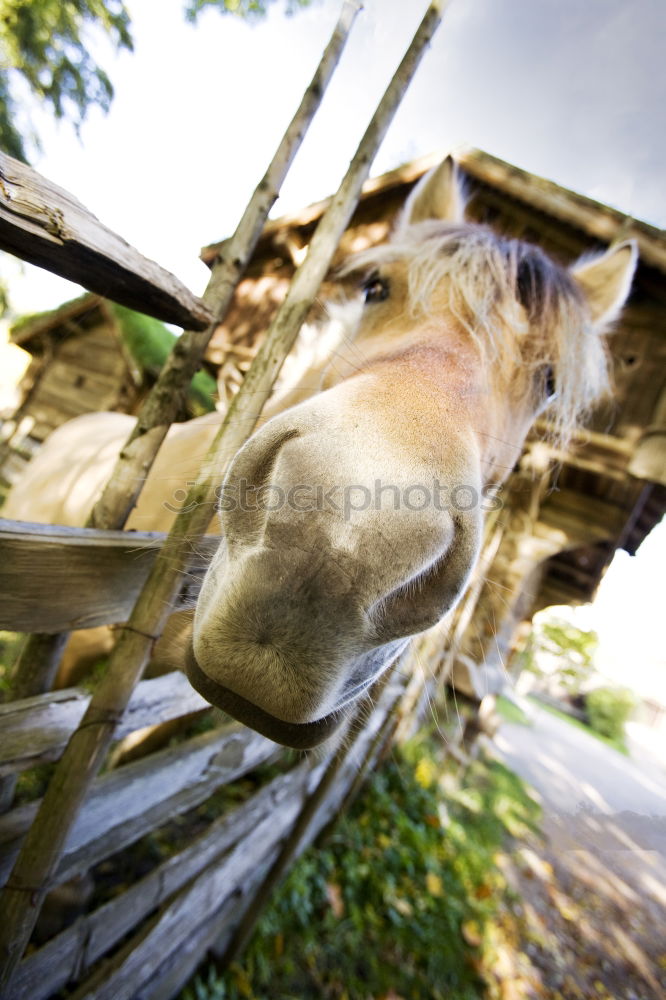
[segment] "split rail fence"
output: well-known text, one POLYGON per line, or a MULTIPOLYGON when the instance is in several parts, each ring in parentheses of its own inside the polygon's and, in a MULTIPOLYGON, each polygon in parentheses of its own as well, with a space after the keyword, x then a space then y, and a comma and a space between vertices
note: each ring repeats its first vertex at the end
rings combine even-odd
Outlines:
POLYGON ((202 300, 103 226, 74 197, 0 153, 0 247, 117 301, 185 328, 141 412, 112 477, 83 529, 0 521, 1 629, 31 633, 13 675, 13 699, 0 707, 0 778, 4 811, 0 818, 2 996, 40 1000, 67 986, 76 998, 167 998, 176 994, 209 949, 226 959, 240 952, 267 896, 293 860, 349 799, 399 729, 408 725, 426 695, 421 674, 395 669, 362 708, 362 723, 353 720, 325 752, 295 761, 275 744, 237 723, 216 719, 214 727, 145 757, 115 766, 114 748, 142 729, 209 709, 180 672, 142 680, 151 645, 170 612, 194 598, 217 539, 205 536, 210 501, 225 466, 249 433, 304 319, 357 202, 379 144, 441 16, 442 2, 431 3, 371 122, 289 292, 231 406, 203 469, 216 468, 216 478, 202 472, 169 536, 121 531, 139 488, 178 410, 180 397, 199 366, 210 337, 225 314, 286 173, 336 65, 360 4, 347 0, 319 66, 267 172, 215 265, 202 300), (251 780, 255 791, 241 802, 232 794, 225 810, 140 877, 128 875, 128 885, 39 946, 26 949, 44 901, 65 884, 83 883, 95 866, 120 867, 129 862, 122 852, 197 808, 238 779, 251 780), (81 689, 51 691, 55 668, 69 630, 116 623, 119 637, 106 674, 91 693, 81 689), (57 761, 43 799, 12 805, 14 786, 20 772, 57 761))

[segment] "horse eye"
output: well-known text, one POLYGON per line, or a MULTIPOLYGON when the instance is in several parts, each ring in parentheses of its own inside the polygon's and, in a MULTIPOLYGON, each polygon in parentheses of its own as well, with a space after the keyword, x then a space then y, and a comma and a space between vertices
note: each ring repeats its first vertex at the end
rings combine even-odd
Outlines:
POLYGON ((368 304, 384 301, 388 298, 390 292, 390 288, 388 280, 376 274, 372 274, 364 283, 362 287, 364 294, 364 302, 368 304))
POLYGON ((544 367, 542 374, 542 394, 546 402, 551 403, 557 396, 557 383, 553 366, 549 365, 544 367))

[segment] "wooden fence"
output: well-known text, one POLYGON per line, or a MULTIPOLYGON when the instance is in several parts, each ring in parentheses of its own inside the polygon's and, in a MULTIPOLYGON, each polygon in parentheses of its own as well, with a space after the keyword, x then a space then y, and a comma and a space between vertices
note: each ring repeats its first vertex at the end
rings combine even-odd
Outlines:
MULTIPOLYGON (((71 828, 48 890, 84 875, 109 858, 115 865, 120 852, 194 809, 231 782, 255 773, 262 764, 281 762, 277 776, 263 782, 255 793, 211 822, 196 838, 162 861, 118 895, 79 919, 21 962, 11 985, 11 998, 45 998, 68 983, 80 982, 76 997, 165 997, 179 990, 209 946, 223 952, 232 933, 237 932, 246 908, 266 896, 265 883, 282 851, 290 862, 337 812, 368 767, 372 766, 399 726, 411 718, 423 692, 423 675, 398 669, 362 709, 363 725, 352 722, 333 747, 286 768, 282 748, 237 723, 220 722, 207 731, 96 777, 71 828)), ((132 593, 161 540, 159 535, 108 533, 2 521, 0 525, 0 587, 13 598, 2 619, 9 628, 24 627, 27 599, 32 601, 42 548, 61 554, 49 562, 53 590, 64 584, 67 566, 78 566, 83 578, 114 564, 116 586, 132 593), (143 550, 144 564, 118 560, 119 551, 129 556, 143 550), (24 547, 18 576, 12 557, 21 541, 24 547)), ((68 689, 13 701, 0 707, 0 776, 14 775, 60 759, 68 740, 82 720, 93 695, 81 689, 68 689)), ((139 682, 113 735, 116 742, 147 727, 209 708, 180 672, 139 682)), ((33 801, 13 808, 0 818, 0 884, 6 880, 41 802, 33 801)), ((103 595, 88 588, 86 598, 68 603, 96 621, 125 613, 112 594, 107 595, 107 615, 102 610, 103 595)), ((35 628, 61 628, 72 624, 71 608, 44 605, 43 617, 33 604, 30 618, 35 628)), ((196 584, 188 580, 189 597, 196 596, 196 584)))
MULTIPOLYGON (((148 400, 87 528, 71 529, 5 521, 0 523, 1 629, 31 632, 13 677, 15 698, 0 708, 0 777, 9 806, 17 775, 46 764, 56 767, 42 798, 9 807, 0 818, 0 879, 4 885, 0 927, 3 997, 45 999, 67 984, 77 998, 167 998, 177 993, 209 947, 221 955, 238 954, 266 897, 294 858, 340 810, 393 736, 421 702, 423 681, 395 668, 361 712, 323 752, 296 761, 269 740, 209 710, 209 728, 170 747, 120 765, 112 750, 146 727, 191 715, 208 708, 180 673, 142 681, 152 636, 160 633, 169 611, 194 598, 216 540, 204 537, 206 503, 218 482, 201 475, 191 494, 170 535, 125 533, 120 530, 136 498, 136 482, 147 471, 176 413, 179 399, 228 305, 293 156, 320 101, 360 4, 346 0, 338 23, 302 103, 238 227, 216 263, 202 300, 95 220, 76 199, 0 153, 0 246, 126 305, 186 327, 148 400), (34 949, 25 951, 44 901, 71 879, 84 884, 89 872, 129 864, 126 850, 167 825, 171 852, 153 861, 147 873, 128 870, 123 892, 89 905, 87 913, 34 949), (50 692, 54 669, 68 629, 118 622, 119 638, 106 675, 90 693, 80 689, 50 692), (179 842, 173 824, 215 796, 219 815, 199 821, 195 838, 179 842), (238 795, 217 801, 232 781, 251 778, 255 791, 239 803, 238 795)), ((378 108, 287 297, 235 399, 213 450, 218 475, 253 427, 243 408, 257 415, 257 399, 267 397, 353 211, 378 146, 441 16, 442 2, 432 2, 378 108)))

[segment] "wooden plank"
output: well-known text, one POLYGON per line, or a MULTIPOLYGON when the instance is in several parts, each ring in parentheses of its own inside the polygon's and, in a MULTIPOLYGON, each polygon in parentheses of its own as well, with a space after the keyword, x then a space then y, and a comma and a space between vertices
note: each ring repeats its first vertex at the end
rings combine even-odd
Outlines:
MULTIPOLYGON (((70 831, 60 863, 51 884, 55 886, 88 869, 167 821, 201 803, 217 789, 243 775, 271 757, 276 751, 276 744, 235 722, 103 775, 94 782, 90 794, 70 831)), ((0 817, 0 884, 6 881, 23 838, 39 808, 40 800, 16 808, 0 817)))
POLYGON ((71 385, 66 386, 58 385, 56 380, 42 380, 32 402, 35 407, 49 407, 60 414, 60 422, 82 414, 99 410, 107 409, 117 393, 117 386, 109 384, 95 394, 89 394, 87 400, 85 393, 71 385))
MULTIPOLYGON (((55 427, 62 423, 66 410, 65 412, 59 400, 57 406, 52 406, 40 400, 40 396, 41 380, 31 395, 24 409, 25 413, 36 421, 40 421, 47 425, 55 427)), ((30 433, 34 436, 34 426, 30 433)))
MULTIPOLYGON (((208 930, 211 924, 216 924, 217 938, 222 931, 232 932, 239 922, 245 908, 233 899, 240 889, 245 897, 262 891, 263 881, 255 878, 256 869, 282 849, 281 841, 291 837, 302 808, 300 803, 290 822, 285 824, 286 812, 278 813, 271 824, 270 819, 260 825, 220 862, 212 864, 177 896, 108 962, 103 965, 75 994, 74 1000, 130 1000, 137 995, 154 1000, 163 1000, 176 994, 196 952, 203 958, 203 950, 212 943, 208 930), (225 899, 230 898, 236 902, 236 908, 224 911, 225 899), (226 912, 226 919, 219 921, 221 912, 226 912)), ((397 684, 387 685, 373 711, 344 750, 345 759, 334 783, 330 786, 296 845, 294 859, 311 844, 319 832, 338 812, 356 778, 369 749, 375 746, 375 737, 392 714, 392 710, 403 690, 403 681, 397 684)), ((325 779, 335 752, 332 747, 326 759, 314 768, 310 776, 308 800, 325 779)))
POLYGON ((237 893, 247 883, 254 884, 258 868, 265 870, 275 854, 281 837, 285 835, 295 820, 303 801, 298 798, 286 805, 275 818, 267 817, 220 863, 212 865, 197 878, 189 889, 182 892, 143 930, 121 949, 119 957, 122 962, 121 968, 114 968, 114 960, 103 964, 96 974, 73 995, 72 1000, 128 1000, 145 994, 138 987, 150 990, 153 977, 156 972, 199 931, 193 948, 201 954, 199 937, 227 902, 231 904, 225 911, 232 925, 238 919, 239 911, 237 893))
MULTIPOLYGON (((300 802, 312 779, 310 762, 304 762, 287 773, 279 776, 241 805, 214 822, 186 848, 165 861, 119 896, 104 904, 91 914, 79 920, 21 963, 12 987, 14 1000, 44 1000, 71 980, 78 978, 153 911, 236 844, 240 843, 268 816, 278 816, 288 801, 300 802)), ((219 931, 211 939, 212 944, 219 931)))
MULTIPOLYGON (((155 1000, 165 1000, 174 995, 182 981, 182 975, 173 978, 177 962, 185 957, 187 970, 195 953, 203 958, 203 949, 210 944, 209 925, 215 922, 218 935, 225 927, 231 931, 239 922, 242 912, 239 906, 224 910, 226 917, 221 926, 218 917, 227 900, 241 890, 246 894, 248 881, 253 881, 256 870, 275 853, 282 840, 288 836, 301 811, 303 802, 294 796, 283 809, 262 822, 226 856, 208 867, 170 902, 107 963, 77 990, 73 1000, 131 1000, 138 995, 155 1000), (163 978, 172 983, 168 991, 162 983, 163 978)), ((297 846, 296 857, 312 843, 318 833, 336 814, 356 776, 367 751, 390 712, 399 688, 391 686, 384 691, 380 702, 346 751, 346 758, 342 768, 297 846)), ((327 770, 332 753, 310 775, 310 792, 314 791, 327 770)))
POLYGON ((626 522, 629 512, 624 509, 597 497, 586 496, 574 490, 564 488, 549 493, 540 507, 535 533, 540 535, 543 527, 565 533, 568 540, 564 547, 587 545, 597 541, 607 541, 619 536, 626 522))
POLYGON ((262 883, 280 849, 277 845, 255 867, 247 878, 243 887, 244 896, 230 896, 219 910, 203 924, 198 926, 171 956, 166 959, 142 991, 141 1000, 166 1000, 166 998, 177 997, 197 970, 207 952, 212 949, 222 935, 229 936, 237 922, 241 919, 257 888, 262 883))
MULTIPOLYGON (((24 770, 35 765, 54 761, 59 758, 69 737, 78 725, 90 700, 90 693, 82 689, 72 688, 15 701, 0 706, 0 776, 24 770)), ((154 679, 141 681, 133 693, 126 711, 116 731, 116 738, 120 739, 139 729, 208 708, 208 703, 192 688, 184 674, 177 671, 154 679)))
POLYGON ((121 379, 129 379, 128 367, 124 359, 118 350, 107 350, 96 347, 94 353, 87 354, 85 358, 81 358, 79 352, 75 350, 73 344, 71 349, 65 349, 65 344, 57 353, 58 361, 72 368, 76 367, 83 374, 95 374, 106 375, 117 383, 121 379))
POLYGON ((0 248, 131 308, 182 327, 204 329, 214 320, 209 308, 173 275, 136 251, 128 243, 108 229, 73 196, 24 164, 0 151, 0 248))
POLYGON ((47 389, 58 398, 75 391, 82 400, 87 392, 93 394, 92 409, 97 401, 94 397, 101 393, 111 394, 118 390, 118 373, 122 370, 120 358, 115 370, 107 368, 96 371, 88 366, 88 359, 80 358, 76 361, 68 362, 58 356, 49 367, 42 379, 40 389, 47 389))
MULTIPOLYGON (((0 612, 0 628, 12 631, 52 633, 126 621, 166 536, 155 532, 125 532, 43 525, 0 518, 0 591, 4 595, 0 612)), ((203 575, 219 543, 219 537, 208 536, 194 549, 181 600, 190 602, 198 593, 203 575)))
MULTIPOLYGON (((201 923, 199 912, 177 950, 164 961, 165 951, 157 953, 159 975, 151 980, 146 996, 158 998, 175 995, 205 951, 226 930, 232 929, 244 910, 243 900, 238 898, 233 888, 241 883, 239 869, 223 855, 236 844, 244 858, 254 831, 269 818, 276 841, 266 856, 247 871, 242 886, 244 896, 251 900, 254 891, 263 880, 279 846, 279 835, 284 829, 284 809, 298 804, 318 783, 327 761, 308 759, 287 773, 279 776, 236 809, 217 820, 189 846, 164 862, 125 892, 74 924, 21 963, 13 987, 14 1000, 43 1000, 72 980, 78 978, 154 910, 166 902, 185 886, 194 887, 196 877, 204 871, 204 882, 216 865, 222 864, 228 875, 230 896, 220 909, 201 923)), ((300 846, 303 850, 336 811, 350 783, 355 781, 362 758, 401 689, 395 686, 384 694, 366 729, 362 731, 343 770, 337 792, 328 799, 300 846)), ((160 926, 160 938, 165 931, 163 922, 160 926)), ((104 964, 101 979, 107 977, 104 964)))
POLYGON ((30 437, 34 439, 39 443, 43 443, 46 439, 63 421, 62 416, 57 423, 52 423, 48 421, 41 421, 38 417, 36 420, 30 431, 30 437))

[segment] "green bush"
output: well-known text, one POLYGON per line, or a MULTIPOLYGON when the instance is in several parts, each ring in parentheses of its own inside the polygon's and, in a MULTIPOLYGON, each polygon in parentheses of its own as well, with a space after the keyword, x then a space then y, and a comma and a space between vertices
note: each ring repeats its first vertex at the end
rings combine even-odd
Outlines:
POLYGON ((624 742, 624 726, 636 704, 633 694, 627 689, 611 687, 600 687, 589 692, 586 697, 585 704, 590 727, 603 736, 620 743, 624 742))

